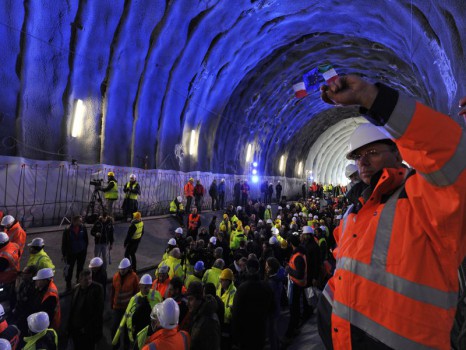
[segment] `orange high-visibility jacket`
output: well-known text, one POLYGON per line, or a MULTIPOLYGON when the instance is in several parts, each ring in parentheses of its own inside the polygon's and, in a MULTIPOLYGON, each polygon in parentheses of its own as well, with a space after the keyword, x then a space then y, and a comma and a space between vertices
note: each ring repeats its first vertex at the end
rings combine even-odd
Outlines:
POLYGON ((146 345, 141 350, 154 350, 158 349, 173 350, 188 350, 190 347, 190 336, 187 332, 183 331, 178 331, 178 328, 172 329, 164 329, 162 328, 151 335, 147 341, 146 345))
POLYGON ((186 197, 193 197, 194 193, 194 186, 191 182, 187 182, 184 187, 184 192, 186 197))
POLYGON ((332 306, 331 328, 334 350, 351 349, 351 324, 361 329, 370 336, 395 349, 450 349, 450 335, 456 307, 458 292, 457 269, 465 255, 466 247, 466 135, 454 120, 405 96, 400 95, 393 111, 384 127, 394 139, 404 160, 414 168, 416 172, 405 169, 384 169, 369 198, 361 199, 362 205, 358 210, 354 207, 349 209, 334 234, 338 247, 334 252, 337 259, 336 271, 323 293, 332 306))
POLYGON ((112 309, 126 309, 132 296, 136 294, 139 290, 139 279, 135 272, 130 271, 122 278, 120 273, 116 272, 113 277, 112 286, 111 303, 112 301, 112 309))
POLYGON ((53 319, 50 320, 50 327, 57 331, 60 327, 61 321, 61 310, 58 292, 58 290, 54 282, 51 280, 47 289, 47 290, 42 299, 42 303, 44 303, 47 298, 52 297, 56 299, 56 305, 55 307, 53 319))
POLYGON ((8 234, 10 242, 14 242, 15 243, 19 246, 20 251, 20 257, 23 253, 26 242, 26 233, 21 226, 19 222, 16 222, 11 228, 5 231, 8 234))
POLYGON ((18 273, 20 269, 20 256, 19 249, 18 245, 12 242, 10 242, 0 249, 0 257, 8 261, 8 266, 5 270, 0 272, 0 283, 4 283, 7 284, 12 283, 16 280, 18 273))

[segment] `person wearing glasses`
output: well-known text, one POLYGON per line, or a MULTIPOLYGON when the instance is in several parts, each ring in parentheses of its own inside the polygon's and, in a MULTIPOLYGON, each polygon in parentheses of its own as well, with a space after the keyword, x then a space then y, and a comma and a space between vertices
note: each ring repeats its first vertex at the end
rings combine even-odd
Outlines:
MULTIPOLYGON (((318 306, 318 320, 319 332, 327 349, 428 349, 450 349, 450 332, 454 319, 458 293, 457 269, 466 254, 466 134, 453 119, 426 106, 382 84, 372 84, 356 76, 342 76, 320 90, 322 98, 327 103, 342 105, 359 105, 370 122, 359 126, 350 139, 350 146, 347 158, 355 161, 362 181, 369 186, 362 193, 359 201, 350 206, 334 232, 337 247, 333 252, 336 259, 336 271, 326 286, 318 306), (402 166, 403 159, 414 168, 402 166)), ((460 101, 461 115, 466 115, 466 97, 460 101)))

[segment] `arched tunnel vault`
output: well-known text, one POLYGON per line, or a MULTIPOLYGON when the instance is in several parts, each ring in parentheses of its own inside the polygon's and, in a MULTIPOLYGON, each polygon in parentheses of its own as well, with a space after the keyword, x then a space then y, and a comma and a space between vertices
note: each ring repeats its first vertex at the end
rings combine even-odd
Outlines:
POLYGON ((4 47, 0 55, 0 154, 37 159, 78 160, 82 163, 96 163, 189 171, 210 171, 218 173, 244 173, 248 171, 246 160, 248 144, 252 145, 252 158, 259 163, 260 174, 279 175, 280 156, 286 155, 285 177, 297 177, 300 162, 312 161, 322 174, 322 181, 337 179, 347 161, 342 156, 349 129, 340 128, 340 134, 328 133, 333 143, 323 137, 320 150, 326 154, 313 158, 319 137, 336 124, 358 116, 356 109, 332 108, 321 102, 316 91, 299 101, 293 96, 292 85, 301 80, 302 75, 319 64, 329 62, 342 74, 353 72, 394 87, 441 111, 455 115, 458 98, 465 93, 463 83, 466 76, 463 44, 466 40, 466 6, 463 0, 434 1, 414 0, 317 1, 267 0, 190 0, 92 1, 76 0, 50 2, 28 1, 4 1, 0 3, 0 37, 4 47), (72 137, 73 114, 80 99, 86 110, 81 136, 72 137), (196 149, 190 152, 192 138, 196 149))

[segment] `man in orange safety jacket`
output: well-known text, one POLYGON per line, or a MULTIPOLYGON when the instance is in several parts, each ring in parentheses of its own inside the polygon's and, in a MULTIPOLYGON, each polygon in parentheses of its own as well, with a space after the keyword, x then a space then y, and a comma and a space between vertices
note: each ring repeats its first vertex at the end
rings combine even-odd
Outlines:
MULTIPOLYGON (((457 269, 466 253, 466 161, 464 153, 466 146, 466 135, 460 126, 452 119, 382 84, 371 84, 355 76, 349 75, 338 79, 321 89, 322 97, 325 102, 343 105, 359 105, 372 123, 359 126, 350 138, 348 158, 356 161, 361 179, 368 187, 361 195, 358 202, 348 209, 334 233, 337 244, 334 254, 337 260, 335 273, 326 286, 318 306, 318 318, 319 332, 326 346, 335 349, 450 349, 450 333, 455 313, 458 291, 457 269), (415 169, 408 168, 401 163, 403 159, 415 169)), ((466 97, 459 102, 463 109, 459 114, 466 114, 466 97)))

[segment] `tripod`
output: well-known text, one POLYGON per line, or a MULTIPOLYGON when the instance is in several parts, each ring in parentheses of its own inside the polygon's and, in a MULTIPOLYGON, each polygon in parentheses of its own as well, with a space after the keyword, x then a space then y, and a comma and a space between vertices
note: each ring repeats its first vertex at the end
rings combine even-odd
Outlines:
POLYGON ((87 207, 86 211, 85 222, 86 222, 90 224, 96 223, 94 222, 97 221, 98 216, 95 212, 96 203, 99 208, 102 214, 105 210, 103 204, 103 203, 99 188, 95 188, 92 194, 91 199, 87 207))

